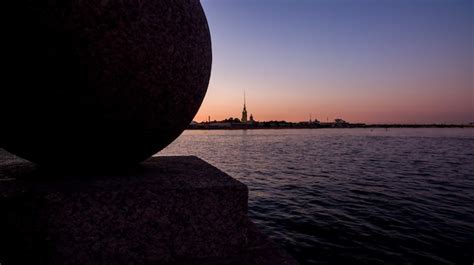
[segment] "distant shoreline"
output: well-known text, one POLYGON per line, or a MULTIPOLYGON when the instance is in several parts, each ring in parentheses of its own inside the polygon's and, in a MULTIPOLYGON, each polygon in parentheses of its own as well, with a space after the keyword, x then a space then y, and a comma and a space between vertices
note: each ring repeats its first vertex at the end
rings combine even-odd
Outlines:
POLYGON ((449 125, 433 124, 416 125, 410 124, 385 124, 363 125, 351 125, 351 124, 343 126, 313 126, 309 125, 281 126, 277 125, 263 126, 257 126, 241 124, 233 125, 235 126, 225 127, 207 126, 205 125, 201 124, 198 126, 190 126, 185 130, 254 130, 277 129, 378 129, 401 128, 474 128, 474 125, 459 125, 453 124, 449 125))

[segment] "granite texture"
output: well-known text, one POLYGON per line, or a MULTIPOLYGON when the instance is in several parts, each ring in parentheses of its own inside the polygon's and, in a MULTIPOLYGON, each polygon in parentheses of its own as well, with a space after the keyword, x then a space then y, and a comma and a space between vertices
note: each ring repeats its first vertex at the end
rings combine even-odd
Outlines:
POLYGON ((73 173, 61 170, 53 171, 41 168, 27 161, 15 157, 0 149, 0 263, 5 264, 228 264, 297 264, 289 255, 259 232, 247 217, 247 206, 248 192, 246 186, 197 157, 166 157, 152 158, 126 171, 103 171, 99 174, 73 173))
POLYGON ((4 7, 2 39, 4 45, 2 57, 2 74, 3 84, 0 93, 0 147, 38 164, 68 167, 114 167, 137 163, 153 155, 174 140, 188 125, 198 110, 206 92, 210 76, 212 56, 210 34, 206 18, 199 0, 123 0, 119 1, 103 0, 37 0, 33 1, 11 1, 4 3, 4 7))

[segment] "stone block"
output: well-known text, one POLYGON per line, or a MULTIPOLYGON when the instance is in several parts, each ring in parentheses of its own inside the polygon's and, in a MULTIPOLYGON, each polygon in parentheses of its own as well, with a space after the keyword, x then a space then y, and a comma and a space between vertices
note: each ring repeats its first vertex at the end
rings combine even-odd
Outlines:
MULTIPOLYGON (((161 157, 150 159, 126 173, 90 174, 69 174, 65 172, 43 171, 26 162, 3 165, 0 170, 0 217, 1 245, 0 256, 10 257, 17 261, 25 259, 41 261, 46 264, 142 264, 170 262, 182 259, 195 259, 236 255, 247 247, 247 187, 219 170, 196 157, 161 157)), ((7 259, 1 264, 9 264, 7 259)))
POLYGON ((247 216, 248 189, 245 185, 197 157, 188 156, 152 158, 129 170, 94 172, 81 171, 71 172, 40 168, 29 162, 11 155, 0 149, 0 261, 1 265, 22 264, 228 264, 297 264, 288 254, 259 232, 247 216))

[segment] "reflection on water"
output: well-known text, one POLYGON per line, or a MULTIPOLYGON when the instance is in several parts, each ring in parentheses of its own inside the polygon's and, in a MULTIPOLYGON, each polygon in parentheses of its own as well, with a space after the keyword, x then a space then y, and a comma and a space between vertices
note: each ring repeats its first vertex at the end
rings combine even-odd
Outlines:
POLYGON ((474 129, 321 129, 310 130, 187 131, 158 155, 197 155, 248 185, 250 191, 249 206, 249 215, 260 228, 286 249, 303 264, 338 264, 342 263, 361 264, 473 264, 474 253, 474 129))

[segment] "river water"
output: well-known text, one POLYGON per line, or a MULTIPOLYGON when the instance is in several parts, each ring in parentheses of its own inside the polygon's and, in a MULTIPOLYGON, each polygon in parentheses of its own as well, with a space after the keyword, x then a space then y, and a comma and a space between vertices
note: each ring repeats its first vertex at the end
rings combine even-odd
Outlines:
POLYGON ((186 131, 174 142, 157 155, 196 155, 241 181, 249 187, 249 215, 261 230, 282 246, 302 264, 474 264, 474 129, 300 129, 280 130, 236 130, 186 131))

